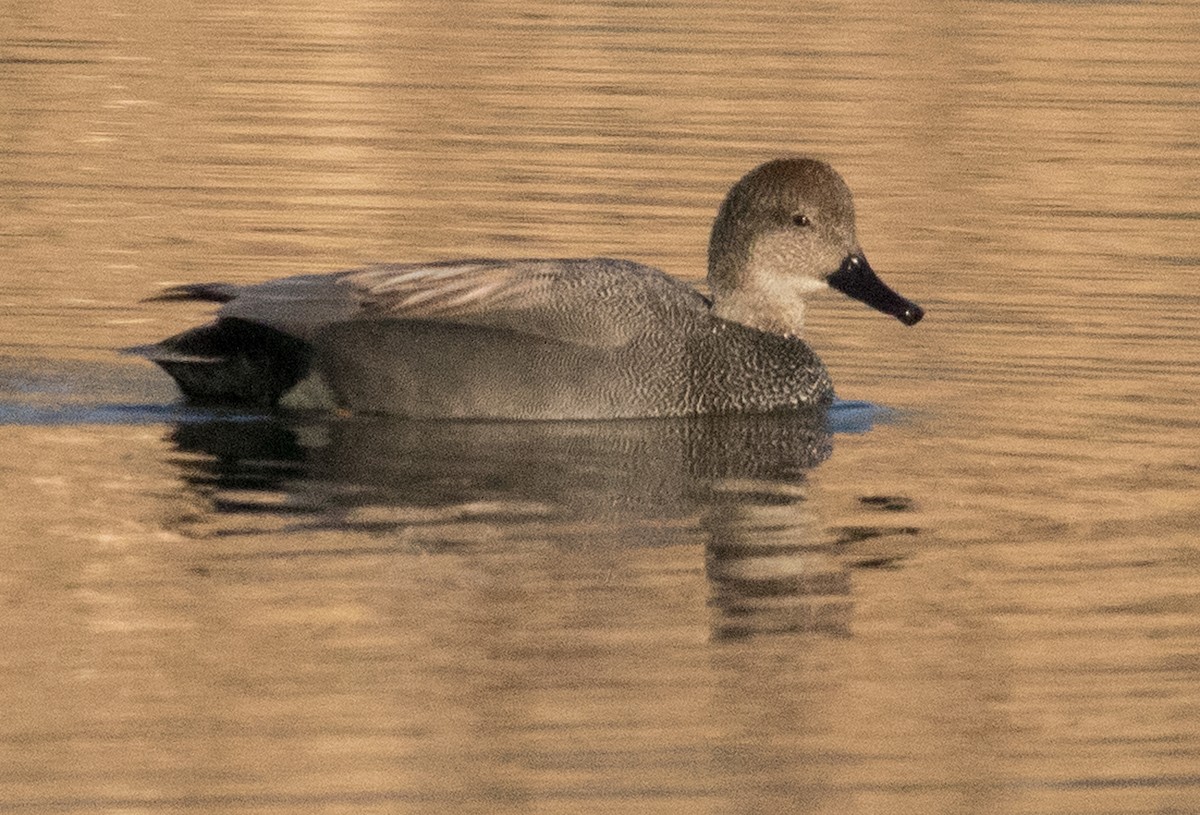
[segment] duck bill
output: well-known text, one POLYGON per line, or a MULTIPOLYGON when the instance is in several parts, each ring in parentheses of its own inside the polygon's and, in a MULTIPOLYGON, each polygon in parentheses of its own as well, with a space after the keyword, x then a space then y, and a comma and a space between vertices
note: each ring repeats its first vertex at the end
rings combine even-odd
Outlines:
POLYGON ((827 278, 828 284, 833 288, 877 310, 896 318, 905 324, 910 326, 920 321, 925 313, 920 306, 898 294, 885 284, 874 272, 862 254, 851 254, 845 259, 838 270, 827 278))

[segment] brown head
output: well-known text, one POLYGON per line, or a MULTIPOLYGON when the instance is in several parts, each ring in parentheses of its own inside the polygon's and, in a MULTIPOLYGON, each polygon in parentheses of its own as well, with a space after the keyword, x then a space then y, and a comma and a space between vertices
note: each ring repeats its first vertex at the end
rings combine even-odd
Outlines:
POLYGON ((856 239, 853 197, 843 178, 829 165, 817 159, 798 157, 772 160, 752 170, 733 186, 721 206, 710 238, 708 275, 716 316, 775 333, 795 335, 802 330, 805 299, 831 286, 911 325, 922 319, 923 309, 892 291, 873 273, 856 239))

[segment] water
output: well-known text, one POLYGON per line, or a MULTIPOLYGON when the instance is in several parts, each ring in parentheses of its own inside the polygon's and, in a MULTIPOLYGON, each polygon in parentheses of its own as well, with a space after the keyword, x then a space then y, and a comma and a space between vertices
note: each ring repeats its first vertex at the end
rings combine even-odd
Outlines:
POLYGON ((1200 580, 1196 308, 1200 28, 1190 3, 807 4, 411 3, 137 5, 18 4, 0 11, 0 578, 0 810, 40 812, 706 812, 1184 813, 1200 810, 1200 580), (699 280, 711 218, 728 184, 762 159, 800 151, 829 158, 856 191, 861 242, 876 269, 929 312, 912 330, 833 295, 813 307, 808 336, 828 364, 842 400, 827 422, 779 419, 541 425, 408 423, 369 418, 206 411, 177 404, 169 380, 114 349, 155 340, 204 319, 204 306, 141 302, 165 284, 202 280, 252 281, 376 262, 476 256, 624 256, 699 280))

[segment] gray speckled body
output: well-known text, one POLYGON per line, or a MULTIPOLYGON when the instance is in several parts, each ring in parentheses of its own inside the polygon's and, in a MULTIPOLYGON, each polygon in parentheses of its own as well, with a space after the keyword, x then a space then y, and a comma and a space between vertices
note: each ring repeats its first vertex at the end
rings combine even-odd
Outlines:
POLYGON ((335 324, 320 334, 317 366, 340 403, 353 409, 434 417, 607 418, 763 411, 821 403, 831 397, 831 386, 823 364, 803 341, 766 333, 714 317, 706 301, 688 287, 652 269, 627 262, 599 259, 560 261, 555 285, 571 291, 557 299, 562 303, 587 305, 579 314, 548 310, 545 315, 568 324, 586 320, 619 325, 620 342, 616 342, 616 329, 590 342, 544 337, 507 328, 418 320, 372 319, 335 324))
POLYGON ((165 368, 192 399, 270 403, 281 399, 289 408, 342 407, 357 411, 421 417, 474 417, 548 419, 622 418, 762 411, 822 404, 832 396, 825 367, 803 340, 765 332, 715 317, 707 301, 691 288, 651 268, 624 260, 590 259, 379 266, 357 272, 294 278, 223 292, 233 296, 213 323, 166 340, 144 352, 165 368), (387 297, 374 305, 364 283, 458 270, 477 281, 507 282, 537 278, 536 292, 522 291, 520 307, 509 308, 492 292, 492 308, 476 316, 434 320, 428 309, 411 319, 392 315, 387 297), (228 350, 214 345, 253 326, 258 332, 228 350))
POLYGON ((224 303, 215 322, 134 350, 164 367, 191 399, 309 408, 334 408, 417 417, 537 419, 600 419, 775 411, 827 404, 833 395, 826 368, 799 336, 805 296, 833 286, 911 325, 921 319, 922 309, 886 288, 870 270, 854 236, 853 206, 847 186, 830 166, 810 158, 768 161, 735 184, 721 207, 710 244, 709 276, 714 302, 662 272, 630 261, 601 258, 564 260, 475 260, 374 266, 335 274, 298 276, 245 287, 203 283, 171 289, 161 299, 205 299, 224 303))

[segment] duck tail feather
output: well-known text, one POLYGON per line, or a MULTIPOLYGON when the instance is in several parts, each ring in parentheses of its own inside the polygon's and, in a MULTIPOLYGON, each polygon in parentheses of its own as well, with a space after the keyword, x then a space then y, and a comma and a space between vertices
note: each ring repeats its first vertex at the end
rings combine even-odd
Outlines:
POLYGON ((218 282, 197 283, 178 285, 167 287, 157 294, 147 298, 142 302, 177 301, 204 301, 222 303, 228 302, 238 297, 239 287, 232 284, 218 282))

